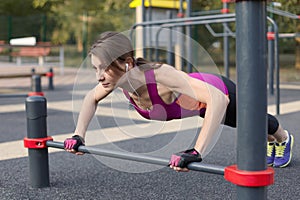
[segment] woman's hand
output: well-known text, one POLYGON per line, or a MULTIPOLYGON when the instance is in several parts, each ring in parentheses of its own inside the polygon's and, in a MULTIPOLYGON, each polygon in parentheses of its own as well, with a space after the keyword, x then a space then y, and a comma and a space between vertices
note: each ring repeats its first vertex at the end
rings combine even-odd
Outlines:
POLYGON ((192 162, 201 162, 202 160, 201 155, 194 149, 190 149, 185 151, 177 153, 171 156, 171 158, 169 164, 170 168, 171 168, 178 172, 187 172, 189 171, 187 167, 188 164, 192 162))
POLYGON ((78 152, 79 145, 80 146, 84 146, 85 144, 83 143, 85 143, 83 138, 77 135, 73 135, 75 136, 72 136, 72 138, 67 138, 64 142, 64 149, 68 152, 73 153, 77 155, 83 155, 84 153, 82 152, 78 152))

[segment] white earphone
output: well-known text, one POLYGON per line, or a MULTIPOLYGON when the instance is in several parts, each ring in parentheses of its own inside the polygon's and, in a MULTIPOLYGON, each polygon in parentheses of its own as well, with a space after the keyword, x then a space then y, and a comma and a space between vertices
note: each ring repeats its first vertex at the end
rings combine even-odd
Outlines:
POLYGON ((126 66, 125 71, 128 72, 129 66, 127 62, 125 65, 126 66))

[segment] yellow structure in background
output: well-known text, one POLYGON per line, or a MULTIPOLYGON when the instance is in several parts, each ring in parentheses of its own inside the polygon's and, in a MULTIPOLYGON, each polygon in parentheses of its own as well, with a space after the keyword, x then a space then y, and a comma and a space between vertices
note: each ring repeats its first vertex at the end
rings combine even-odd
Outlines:
MULTIPOLYGON (((145 0, 145 2, 144 6, 147 7, 152 6, 152 7, 168 9, 179 9, 180 7, 180 0, 145 0)), ((134 0, 129 4, 130 8, 138 8, 136 7, 142 6, 142 0, 134 0)), ((186 3, 184 0, 183 5, 183 9, 187 8, 186 7, 186 3)))
MULTIPOLYGON (((151 10, 152 16, 157 19, 152 19, 155 20, 166 19, 166 14, 164 18, 159 18, 163 12, 167 14, 167 11, 171 11, 177 13, 177 10, 180 10, 180 0, 145 0, 144 3, 144 7, 145 15, 147 15, 147 11, 150 6, 151 10)), ((144 44, 143 33, 143 26, 142 28, 141 26, 136 28, 135 41, 135 49, 136 57, 143 57, 143 49, 146 48, 146 44, 144 44)), ((142 23, 143 21, 143 11, 142 0, 133 0, 129 5, 130 8, 135 8, 136 12, 136 23, 142 23)), ((185 1, 182 1, 182 9, 184 12, 187 6, 187 5, 185 1)))

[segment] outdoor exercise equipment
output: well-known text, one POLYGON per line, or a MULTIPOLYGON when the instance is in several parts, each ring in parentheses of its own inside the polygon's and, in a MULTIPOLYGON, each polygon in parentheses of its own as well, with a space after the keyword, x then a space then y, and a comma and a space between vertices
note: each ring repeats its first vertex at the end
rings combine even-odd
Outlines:
MULTIPOLYGON (((47 113, 47 101, 45 97, 39 96, 31 96, 26 99, 27 132, 27 136, 24 140, 24 145, 28 150, 29 163, 30 183, 33 188, 50 187, 49 173, 48 147, 51 147, 60 149, 64 149, 64 145, 63 142, 59 142, 53 141, 53 137, 47 136, 47 125, 46 121, 47 113)), ((226 180, 232 181, 236 181, 236 183, 246 186, 254 187, 273 183, 273 171, 269 170, 258 175, 245 172, 235 173, 236 165, 225 167, 217 165, 198 163, 190 163, 187 167, 191 170, 216 174, 224 175, 226 180)), ((161 158, 140 154, 127 152, 123 152, 85 146, 80 146, 77 150, 81 152, 114 158, 134 161, 157 165, 168 166, 169 162, 168 158, 161 158)))
MULTIPOLYGON (((274 184, 274 170, 266 166, 266 143, 267 123, 266 118, 267 104, 266 55, 266 36, 266 0, 262 1, 250 0, 248 1, 236 0, 236 17, 237 69, 238 73, 237 82, 238 114, 237 125, 237 165, 223 167, 211 165, 206 166, 201 163, 191 163, 188 167, 194 170, 205 171, 219 174, 223 174, 224 168, 224 178, 237 186, 237 199, 249 200, 258 199, 267 199, 267 186, 274 184)), ((52 138, 47 136, 46 119, 47 114, 46 101, 45 97, 36 96, 26 98, 27 129, 28 135, 24 140, 25 147, 27 147, 29 152, 30 178, 32 187, 49 187, 48 147, 62 148, 62 143, 52 142, 52 138)), ((81 146, 78 151, 80 151, 121 158, 156 164, 167 165, 168 163, 165 159, 155 158, 132 154, 123 154, 116 152, 102 150, 81 146)))

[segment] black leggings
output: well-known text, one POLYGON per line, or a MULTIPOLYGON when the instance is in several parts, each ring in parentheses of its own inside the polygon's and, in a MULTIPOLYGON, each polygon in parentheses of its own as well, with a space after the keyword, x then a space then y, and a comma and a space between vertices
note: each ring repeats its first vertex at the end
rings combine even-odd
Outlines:
MULTIPOLYGON (((227 107, 225 120, 224 124, 229 126, 232 127, 236 127, 237 122, 236 119, 236 84, 227 78, 222 76, 223 81, 227 88, 228 89, 230 102, 228 106, 227 107)), ((268 134, 273 135, 277 130, 279 126, 279 123, 277 119, 273 116, 269 114, 268 115, 268 134)))

